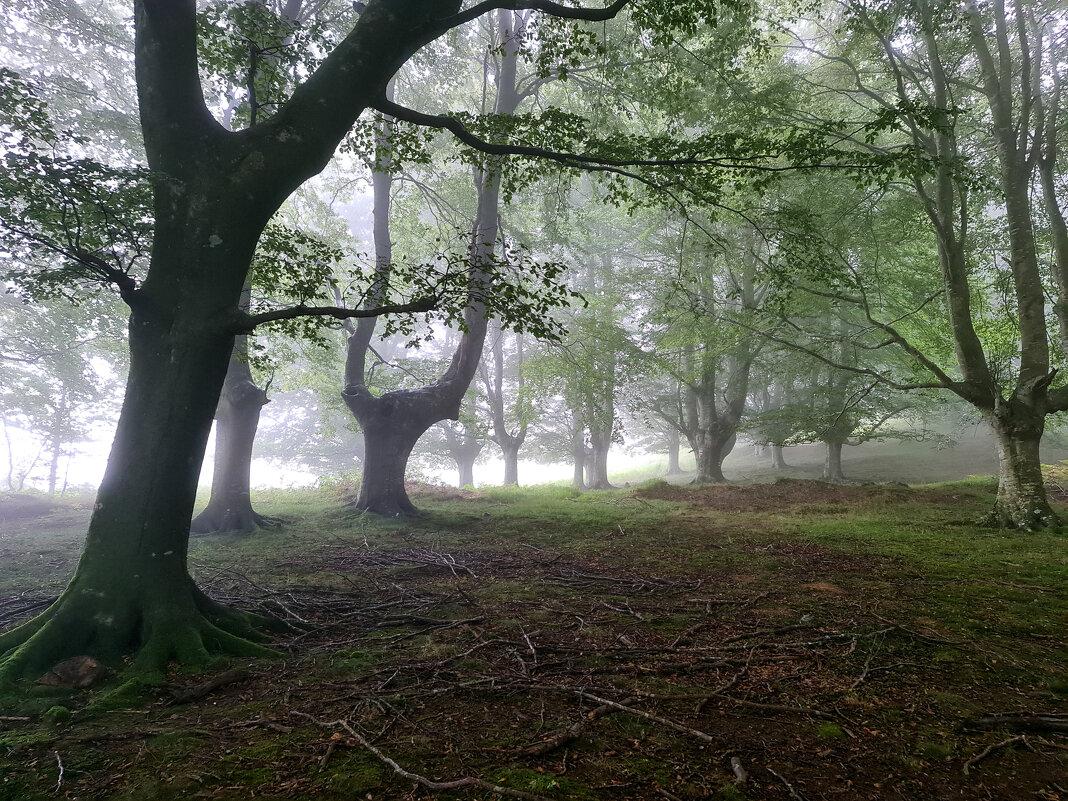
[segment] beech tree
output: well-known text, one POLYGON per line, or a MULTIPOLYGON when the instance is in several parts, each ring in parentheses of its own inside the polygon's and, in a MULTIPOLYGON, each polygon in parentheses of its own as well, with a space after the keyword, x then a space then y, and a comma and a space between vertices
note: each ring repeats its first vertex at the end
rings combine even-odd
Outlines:
POLYGON ((1009 527, 1035 528, 1059 523, 1047 500, 1039 461, 1039 444, 1049 415, 1068 411, 1068 387, 1058 373, 1065 354, 1050 338, 1050 324, 1063 328, 1066 289, 1061 188, 1051 177, 1064 173, 1058 161, 1065 45, 1063 10, 1050 3, 965 2, 949 6, 928 2, 878 3, 849 0, 836 4, 826 17, 810 19, 810 31, 791 45, 823 68, 805 78, 822 100, 779 113, 796 122, 825 124, 840 112, 825 103, 835 96, 870 115, 866 125, 843 134, 858 146, 882 159, 895 178, 868 208, 891 203, 895 193, 907 193, 922 211, 934 240, 940 287, 919 291, 917 278, 932 271, 913 260, 907 269, 873 275, 879 249, 869 247, 866 270, 855 259, 835 259, 843 281, 824 288, 836 301, 858 308, 886 344, 901 349, 914 363, 912 375, 883 376, 891 386, 946 389, 972 405, 989 424, 998 443, 1000 467, 998 496, 990 522, 1009 527), (939 309, 954 346, 948 355, 923 335, 932 306, 939 309), (1045 215, 1054 246, 1048 258, 1039 251, 1036 224, 1045 215), (1004 297, 988 288, 1009 287, 1004 297))
MULTIPOLYGON (((384 104, 383 91, 392 74, 417 50, 446 31, 507 3, 487 2, 461 11, 461 4, 414 0, 369 2, 362 8, 349 33, 267 119, 238 131, 228 131, 212 116, 202 94, 196 48, 196 10, 194 0, 136 0, 134 7, 136 75, 154 218, 150 263, 142 280, 106 264, 106 273, 130 308, 130 375, 115 440, 77 572, 60 599, 44 613, 0 637, 0 677, 6 680, 37 675, 63 657, 85 653, 110 662, 135 650, 134 671, 157 671, 171 659, 202 664, 212 652, 255 656, 267 652, 253 641, 253 618, 217 604, 196 587, 187 570, 188 535, 199 469, 235 338, 266 322, 315 313, 350 318, 431 308, 422 300, 362 309, 297 307, 253 314, 240 311, 240 298, 260 235, 280 204, 302 183, 323 168, 358 116, 369 106, 384 104)), ((622 10, 626 1, 596 11, 535 0, 510 4, 579 19, 607 19, 622 10)))

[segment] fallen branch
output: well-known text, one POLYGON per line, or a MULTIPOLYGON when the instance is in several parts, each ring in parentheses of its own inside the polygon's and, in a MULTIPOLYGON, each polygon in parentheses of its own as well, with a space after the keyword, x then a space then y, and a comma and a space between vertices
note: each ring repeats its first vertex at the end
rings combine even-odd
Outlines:
POLYGON ((323 722, 306 713, 291 710, 292 715, 308 719, 325 728, 342 727, 355 742, 370 752, 377 758, 392 769, 394 773, 429 790, 436 791, 472 788, 494 793, 502 796, 521 799, 525 801, 550 801, 546 797, 496 785, 478 778, 470 777, 448 781, 436 781, 408 771, 373 745, 350 725, 346 720, 323 722))
POLYGON ((184 704, 204 697, 218 689, 247 679, 251 672, 243 668, 239 668, 222 673, 203 683, 187 689, 174 692, 170 704, 184 704))
MULTIPOLYGON (((570 726, 557 730, 544 739, 527 745, 518 750, 518 754, 522 756, 542 756, 577 740, 589 727, 590 723, 619 710, 609 704, 604 704, 595 708, 570 726)), ((623 700, 623 704, 630 703, 637 699, 628 698, 623 700)))
POLYGON ((965 776, 969 775, 971 768, 997 751, 1011 746, 1018 743, 1022 743, 1025 747, 1030 748, 1025 735, 1019 735, 1009 738, 998 743, 987 746, 985 749, 964 764, 962 771, 965 776))
POLYGON ((575 694, 581 697, 660 724, 680 732, 688 734, 702 741, 711 743, 717 741, 712 736, 704 732, 683 725, 669 719, 663 718, 641 710, 587 693, 580 690, 572 690, 575 694))
POLYGON ((794 788, 791 783, 772 768, 767 768, 767 770, 784 784, 792 798, 796 801, 807 801, 806 797, 794 788))
POLYGON ((1025 714, 990 715, 966 721, 963 726, 968 729, 1006 729, 1011 731, 1032 732, 1068 732, 1068 716, 1047 714, 1025 714))

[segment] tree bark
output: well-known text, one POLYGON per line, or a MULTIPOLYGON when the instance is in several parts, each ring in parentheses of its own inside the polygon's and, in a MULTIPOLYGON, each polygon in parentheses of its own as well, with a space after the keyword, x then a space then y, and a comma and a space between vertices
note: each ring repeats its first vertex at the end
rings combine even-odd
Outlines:
POLYGON ((582 490, 588 489, 585 477, 587 459, 585 441, 585 427, 577 418, 572 424, 571 450, 573 465, 573 474, 572 485, 575 489, 582 490))
POLYGON ((840 441, 828 441, 825 443, 826 451, 823 478, 828 481, 835 482, 843 482, 846 480, 843 472, 842 463, 842 457, 843 443, 840 441))
POLYGON ((666 476, 672 476, 682 474, 680 463, 681 436, 677 430, 672 430, 667 433, 668 439, 668 445, 667 452, 668 462, 666 476))
POLYGON ((509 443, 500 445, 504 463, 504 475, 503 486, 518 486, 518 465, 520 444, 516 443, 509 443))
POLYGON ((787 469, 790 467, 785 460, 783 450, 783 446, 775 444, 771 444, 772 465, 774 469, 787 469))
POLYGON ((606 432, 598 430, 590 430, 590 439, 592 454, 588 464, 590 471, 588 489, 601 490, 615 489, 608 479, 608 455, 611 445, 611 431, 606 432))
POLYGON ((723 425, 706 427, 697 432, 696 447, 697 474, 694 480, 695 484, 714 483, 728 483, 722 471, 722 463, 732 450, 736 442, 736 433, 733 425, 723 425))
POLYGON ((245 337, 239 337, 234 346, 216 413, 216 444, 211 493, 207 507, 191 522, 191 532, 201 534, 234 531, 250 531, 261 526, 269 526, 277 522, 257 513, 252 506, 250 490, 250 471, 253 450, 261 409, 268 401, 266 393, 254 383, 246 356, 245 337))
POLYGON ((996 503, 988 522, 1005 528, 1035 529, 1059 524, 1060 520, 1049 504, 1042 475, 1039 448, 1044 426, 1044 415, 1028 414, 1019 409, 1003 408, 985 416, 996 438, 999 463, 999 479, 996 503))

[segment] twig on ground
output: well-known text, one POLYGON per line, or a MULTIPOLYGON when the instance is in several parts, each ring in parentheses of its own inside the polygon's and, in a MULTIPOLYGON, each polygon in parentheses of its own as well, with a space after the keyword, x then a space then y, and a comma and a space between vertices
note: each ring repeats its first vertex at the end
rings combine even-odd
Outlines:
MULTIPOLYGON (((541 756, 577 740, 588 728, 590 724, 600 718, 618 711, 615 707, 606 704, 595 708, 569 727, 557 730, 544 739, 523 747, 519 750, 519 754, 525 756, 541 756)), ((625 698, 623 704, 631 703, 637 699, 625 698)))
POLYGON ((56 786, 55 784, 54 792, 58 794, 62 787, 64 772, 64 767, 60 755, 58 751, 53 751, 53 754, 56 760, 58 769, 58 776, 56 786))
POLYGON ((666 718, 660 717, 638 709, 590 694, 580 690, 572 690, 576 695, 595 702, 612 707, 623 712, 647 719, 673 729, 690 735, 704 742, 715 742, 715 738, 704 732, 686 726, 666 718))
POLYGON ((767 770, 784 784, 790 795, 796 801, 807 801, 806 797, 801 793, 795 789, 791 783, 772 768, 767 768, 767 770))
POLYGON ((356 743, 370 752, 377 758, 392 769, 394 773, 429 790, 455 790, 469 787, 482 790, 504 796, 521 799, 525 801, 550 801, 546 797, 496 785, 478 778, 470 777, 447 781, 436 781, 406 770, 372 744, 345 720, 338 720, 326 722, 320 721, 313 716, 299 711, 291 711, 292 715, 308 719, 325 728, 342 727, 356 743))
POLYGON ((964 765, 962 771, 965 776, 969 775, 972 768, 995 752, 1019 743, 1030 749, 1026 735, 1019 735, 1009 738, 998 743, 990 745, 974 757, 968 760, 964 765))

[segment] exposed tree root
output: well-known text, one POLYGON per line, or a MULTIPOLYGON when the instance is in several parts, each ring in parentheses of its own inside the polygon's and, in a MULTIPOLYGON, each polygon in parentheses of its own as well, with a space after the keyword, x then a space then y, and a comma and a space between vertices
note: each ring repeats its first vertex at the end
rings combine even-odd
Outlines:
POLYGON ((266 621, 254 615, 225 608, 205 596, 189 581, 186 597, 145 597, 141 592, 122 599, 83 590, 75 582, 54 605, 37 617, 0 637, 0 683, 36 679, 58 662, 76 656, 86 655, 120 670, 123 677, 161 674, 171 661, 193 668, 204 667, 217 657, 269 657, 277 654, 255 642, 266 638, 256 630, 266 621), (123 668, 122 659, 133 653, 133 664, 123 668))
POLYGON ((213 508, 209 502, 209 506, 193 519, 190 528, 190 533, 198 535, 233 532, 250 532, 261 528, 266 529, 275 528, 281 524, 281 519, 258 514, 251 506, 243 508, 227 507, 220 504, 213 508))

